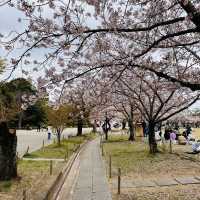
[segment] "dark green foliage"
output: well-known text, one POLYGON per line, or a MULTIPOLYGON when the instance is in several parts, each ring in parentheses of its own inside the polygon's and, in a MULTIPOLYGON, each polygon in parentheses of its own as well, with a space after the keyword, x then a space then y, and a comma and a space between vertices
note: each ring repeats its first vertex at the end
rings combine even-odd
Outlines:
POLYGON ((27 80, 23 78, 19 78, 15 79, 7 83, 8 87, 9 85, 10 90, 14 92, 15 93, 19 93, 19 92, 23 93, 27 93, 36 94, 36 88, 27 80))
MULTIPOLYGON (((38 100, 35 104, 30 106, 24 111, 23 112, 23 118, 21 126, 24 128, 30 127, 34 127, 34 128, 39 126, 41 127, 45 127, 47 123, 47 116, 46 112, 45 103, 43 100, 38 100)), ((18 127, 18 123, 20 115, 21 114, 17 114, 15 118, 11 121, 10 122, 10 126, 13 127, 18 127)))
POLYGON ((0 88, 0 102, 3 107, 7 110, 6 112, 11 114, 13 115, 6 116, 7 122, 8 120, 9 127, 17 128, 36 127, 41 126, 45 126, 47 119, 44 104, 47 103, 42 100, 38 100, 34 105, 30 105, 26 110, 20 110, 20 106, 23 102, 22 97, 24 94, 29 95, 36 95, 37 91, 35 87, 27 80, 23 78, 19 78, 6 83, 1 83, 0 88))
POLYGON ((14 94, 10 89, 8 84, 5 84, 1 83, 0 86, 0 100, 1 104, 5 106, 6 107, 10 107, 11 104, 14 100, 14 94))

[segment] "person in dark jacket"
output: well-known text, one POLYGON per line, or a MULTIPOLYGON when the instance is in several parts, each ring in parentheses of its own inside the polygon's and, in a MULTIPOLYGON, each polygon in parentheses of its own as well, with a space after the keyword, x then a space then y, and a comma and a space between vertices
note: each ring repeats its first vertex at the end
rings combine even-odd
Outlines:
POLYGON ((192 130, 190 125, 188 123, 186 127, 186 133, 188 138, 188 135, 190 135, 192 130))
POLYGON ((169 140, 170 138, 170 134, 171 130, 169 129, 165 129, 165 131, 164 136, 165 140, 169 140))

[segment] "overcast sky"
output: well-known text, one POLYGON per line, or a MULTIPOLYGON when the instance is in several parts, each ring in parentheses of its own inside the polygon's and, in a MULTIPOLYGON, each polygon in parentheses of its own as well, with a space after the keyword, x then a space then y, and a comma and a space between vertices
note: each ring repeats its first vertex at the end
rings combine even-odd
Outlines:
MULTIPOLYGON (((0 6, 0 11, 1 15, 0 20, 0 33, 4 35, 4 36, 8 36, 10 33, 10 32, 14 30, 18 32, 22 32, 24 30, 26 22, 24 20, 23 23, 19 23, 18 20, 19 18, 24 19, 25 19, 24 15, 19 11, 14 8, 5 6, 1 7, 0 6)), ((24 68, 23 64, 21 67, 20 65, 13 75, 12 79, 13 78, 20 77, 25 77, 23 73, 22 74, 22 69, 24 69, 24 68)), ((10 58, 6 56, 6 52, 5 51, 1 46, 0 51, 0 56, 2 56, 4 58, 10 58)), ((9 75, 9 71, 5 71, 7 72, 2 75, 4 76, 1 76, 1 80, 8 76, 9 75)), ((10 54, 13 56, 18 56, 16 51, 16 53, 14 54, 10 54)), ((36 55, 39 56, 39 55, 40 54, 36 55)))
MULTIPOLYGON (((14 8, 6 6, 2 6, 4 7, 0 7, 1 18, 0 19, 0 33, 4 35, 8 35, 10 32, 14 30, 18 32, 23 32, 26 26, 26 18, 23 14, 23 13, 19 11, 14 8), (19 18, 23 20, 20 24, 18 21, 19 18)), ((28 71, 31 74, 29 74, 35 81, 37 77, 42 75, 43 73, 44 75, 44 71, 39 70, 41 71, 38 73, 33 71, 34 66, 33 65, 25 66, 23 64, 18 67, 18 68, 13 75, 15 78, 20 76, 26 77, 22 72, 22 70, 28 71)), ((49 51, 48 50, 42 49, 33 49, 32 52, 32 60, 38 60, 36 61, 43 60, 44 51, 45 52, 49 51)), ((52 17, 53 15, 53 11, 47 7, 43 10, 43 16, 47 17, 52 17)), ((97 20, 89 18, 88 17, 87 23, 89 26, 94 28, 98 25, 97 20)), ((15 52, 8 57, 7 55, 6 58, 9 59, 9 57, 18 57, 22 51, 20 50, 15 51, 15 52)), ((1 56, 5 58, 6 52, 2 49, 4 48, 0 48, 0 58, 1 56)), ((7 71, 2 75, 0 77, 1 80, 8 76, 9 75, 9 71, 7 71)), ((94 7, 92 6, 87 6, 87 10, 92 13, 94 13, 94 7)))

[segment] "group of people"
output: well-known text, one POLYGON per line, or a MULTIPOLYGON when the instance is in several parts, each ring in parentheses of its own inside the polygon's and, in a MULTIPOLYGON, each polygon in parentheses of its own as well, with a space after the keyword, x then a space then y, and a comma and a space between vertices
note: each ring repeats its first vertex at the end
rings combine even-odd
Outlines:
MULTIPOLYGON (((184 137, 186 141, 190 140, 192 131, 191 126, 187 125, 185 130, 184 130, 182 134, 179 133, 179 128, 178 126, 173 129, 169 127, 165 128, 165 129, 164 136, 163 134, 165 140, 179 141, 178 140, 180 139, 178 138, 184 137)), ((162 132, 160 129, 159 136, 162 137, 162 132)))
MULTIPOLYGON (((165 140, 169 140, 170 139, 174 140, 178 140, 178 138, 181 134, 179 132, 179 127, 175 127, 175 128, 174 130, 170 128, 166 128, 165 131, 164 136, 165 140)), ((186 140, 188 140, 192 132, 192 130, 190 126, 188 124, 186 128, 183 132, 182 135, 183 136, 184 136, 186 140)))
MULTIPOLYGON (((197 140, 196 142, 195 138, 192 137, 192 129, 190 125, 187 125, 181 135, 179 132, 179 127, 175 127, 174 129, 168 128, 166 128, 163 136, 166 141, 172 140, 171 141, 174 143, 183 144, 181 145, 190 144, 192 145, 192 152, 189 152, 193 154, 200 153, 200 140, 197 140)), ((162 134, 162 132, 160 131, 158 132, 159 138, 157 137, 158 140, 161 140, 162 134)))

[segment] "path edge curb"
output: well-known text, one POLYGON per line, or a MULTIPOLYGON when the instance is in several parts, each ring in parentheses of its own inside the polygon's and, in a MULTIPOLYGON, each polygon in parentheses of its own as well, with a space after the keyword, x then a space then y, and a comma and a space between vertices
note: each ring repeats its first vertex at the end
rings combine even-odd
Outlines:
POLYGON ((53 183, 46 194, 43 200, 56 200, 68 175, 76 159, 79 155, 84 147, 90 142, 90 139, 79 146, 76 150, 70 157, 70 158, 67 162, 67 164, 63 167, 61 171, 58 175, 53 183))

